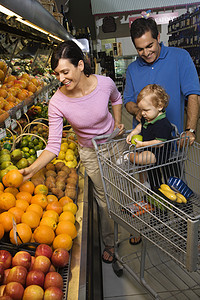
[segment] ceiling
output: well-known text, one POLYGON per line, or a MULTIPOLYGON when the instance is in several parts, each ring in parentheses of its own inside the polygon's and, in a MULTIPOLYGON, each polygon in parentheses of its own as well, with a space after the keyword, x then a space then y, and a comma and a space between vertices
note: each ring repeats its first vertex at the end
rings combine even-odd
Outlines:
POLYGON ((150 9, 155 11, 159 9, 170 8, 174 8, 182 6, 189 6, 200 5, 200 2, 195 1, 183 0, 91 0, 92 12, 93 15, 109 14, 114 13, 128 12, 141 11, 150 9))

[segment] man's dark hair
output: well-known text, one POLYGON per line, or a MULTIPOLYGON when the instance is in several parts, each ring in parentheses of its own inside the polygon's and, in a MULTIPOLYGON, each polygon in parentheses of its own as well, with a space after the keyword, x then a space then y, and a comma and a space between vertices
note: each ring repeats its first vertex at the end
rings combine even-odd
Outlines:
POLYGON ((151 32, 153 38, 156 39, 157 39, 159 31, 158 33, 158 30, 157 25, 154 19, 152 18, 144 19, 146 18, 139 18, 135 20, 134 20, 132 24, 131 23, 131 27, 130 31, 131 37, 133 44, 135 44, 134 41, 137 38, 139 38, 147 32, 151 32))

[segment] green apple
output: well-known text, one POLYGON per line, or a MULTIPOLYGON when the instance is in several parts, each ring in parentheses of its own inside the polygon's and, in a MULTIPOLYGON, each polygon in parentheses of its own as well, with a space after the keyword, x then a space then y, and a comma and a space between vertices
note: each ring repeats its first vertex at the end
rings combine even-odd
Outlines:
POLYGON ((137 145, 136 144, 135 140, 142 141, 143 141, 143 137, 140 135, 136 135, 132 136, 131 140, 131 144, 137 145))

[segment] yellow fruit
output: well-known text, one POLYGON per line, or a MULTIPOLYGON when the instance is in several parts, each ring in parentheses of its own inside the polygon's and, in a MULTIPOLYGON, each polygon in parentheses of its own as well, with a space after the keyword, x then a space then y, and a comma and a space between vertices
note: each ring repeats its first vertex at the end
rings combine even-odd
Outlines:
POLYGON ((165 191, 174 192, 167 184, 161 184, 160 188, 165 191))
POLYGON ((59 159, 63 160, 65 157, 65 152, 64 151, 60 151, 58 155, 58 159, 59 159))
POLYGON ((171 192, 163 190, 160 188, 159 187, 159 191, 163 193, 168 199, 172 201, 176 201, 177 198, 175 193, 173 191, 171 192))
POLYGON ((66 152, 68 148, 68 143, 62 143, 60 149, 60 151, 66 152))
POLYGON ((76 148, 76 144, 74 142, 70 142, 69 147, 70 149, 74 150, 76 148))
POLYGON ((67 149, 66 153, 67 154, 65 155, 70 154, 74 156, 74 151, 71 149, 67 149))
POLYGON ((65 158, 65 159, 68 163, 68 161, 73 161, 74 159, 74 155, 66 153, 65 158))
POLYGON ((77 205, 75 203, 71 202, 68 203, 63 206, 63 212, 66 211, 70 211, 75 215, 77 211, 77 205))
POLYGON ((74 164, 73 161, 68 161, 64 164, 70 168, 74 168, 74 164))
POLYGON ((177 200, 182 201, 178 203, 187 203, 187 199, 180 193, 176 193, 177 199, 176 201, 178 202, 179 201, 177 200))

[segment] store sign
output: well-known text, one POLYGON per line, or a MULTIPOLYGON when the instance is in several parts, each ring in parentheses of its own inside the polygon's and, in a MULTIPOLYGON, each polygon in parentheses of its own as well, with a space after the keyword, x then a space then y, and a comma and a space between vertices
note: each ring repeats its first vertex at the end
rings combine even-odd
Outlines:
MULTIPOLYGON (((179 15, 179 13, 177 12, 173 12, 171 13, 154 14, 150 14, 150 17, 154 19, 158 25, 161 24, 168 24, 170 20, 174 20, 173 19, 178 17, 179 15)), ((131 27, 132 22, 136 19, 140 18, 142 16, 137 16, 139 17, 130 17, 129 20, 129 27, 131 27)))

